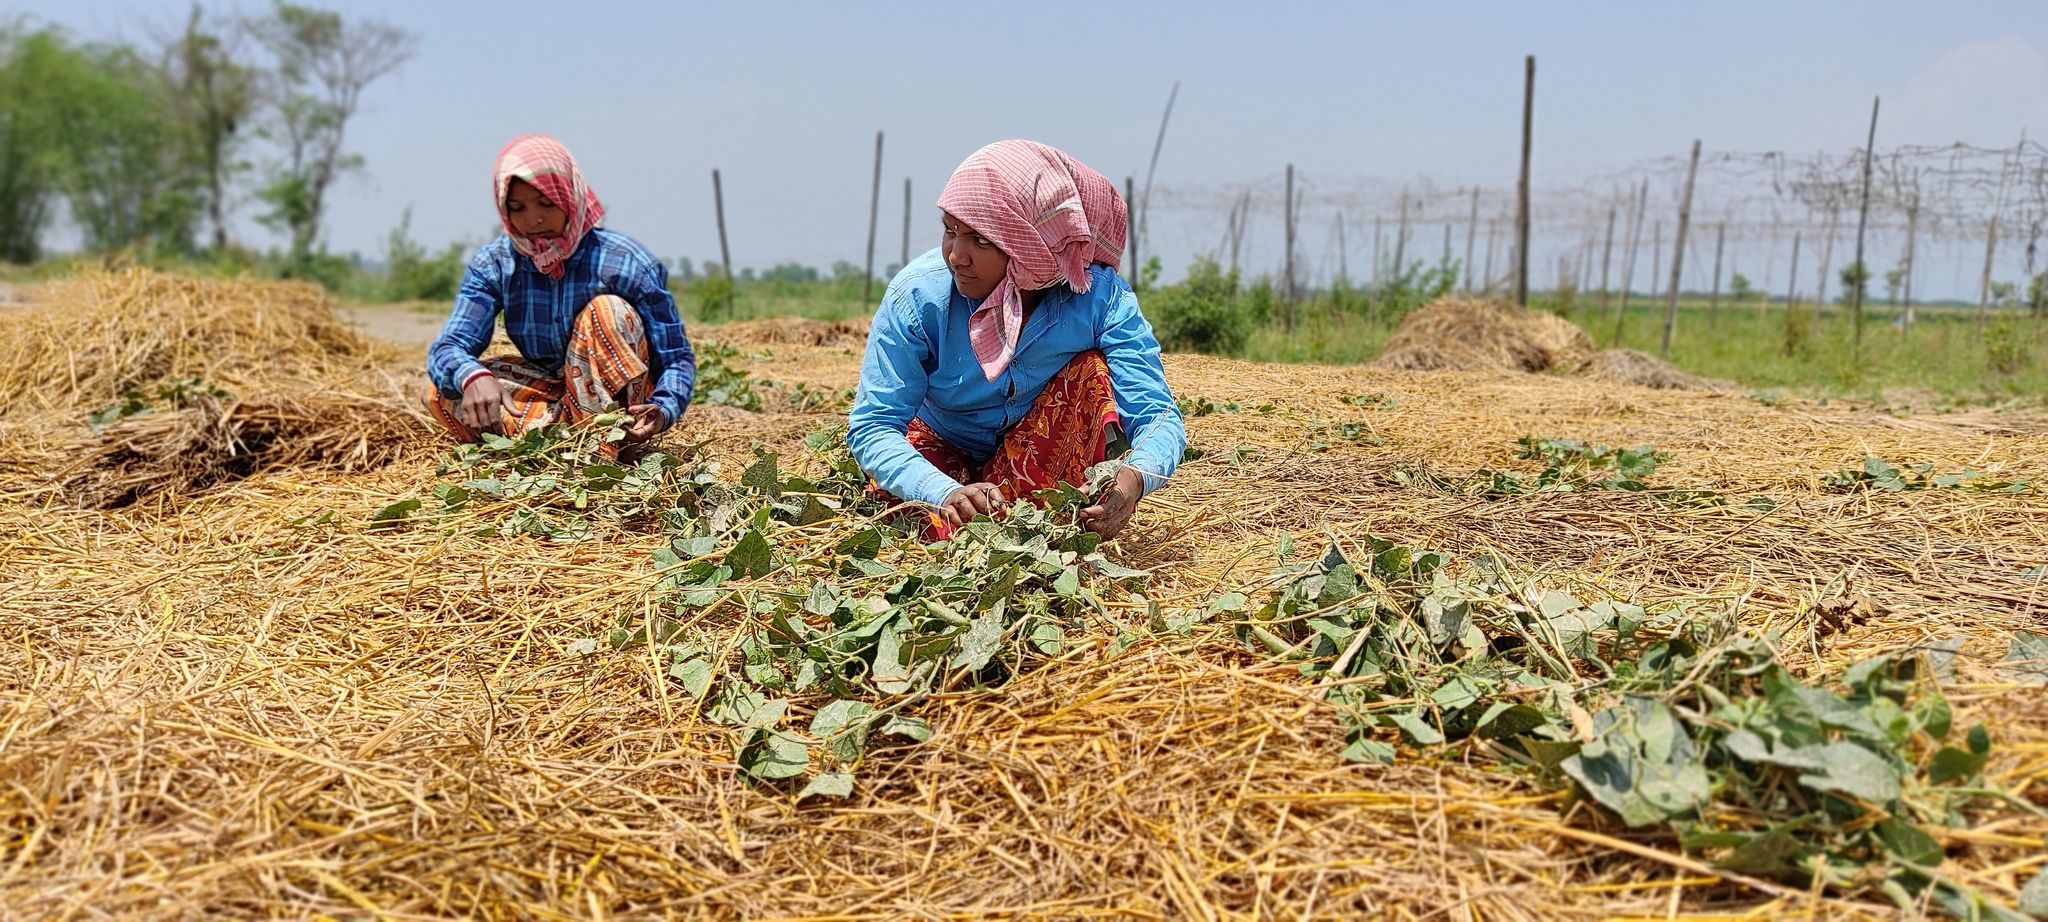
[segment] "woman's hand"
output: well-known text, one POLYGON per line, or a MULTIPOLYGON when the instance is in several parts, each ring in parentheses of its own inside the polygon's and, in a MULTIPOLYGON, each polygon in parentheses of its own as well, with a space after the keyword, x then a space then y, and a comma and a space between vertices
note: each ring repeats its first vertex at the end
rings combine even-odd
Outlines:
POLYGON ((1118 470, 1112 483, 1094 505, 1082 509, 1079 514, 1083 527, 1107 540, 1113 540, 1127 525, 1143 494, 1143 475, 1134 468, 1126 466, 1118 470))
POLYGON ((665 412, 659 406, 651 404, 640 404, 629 407, 627 411, 633 418, 631 424, 627 427, 624 438, 627 443, 638 443, 646 441, 667 428, 668 423, 665 412))
POLYGON ((505 396, 502 386, 494 374, 486 373, 475 375, 464 385, 456 414, 459 421, 473 432, 499 433, 505 406, 505 396))
POLYGON ((999 488, 989 483, 975 483, 958 488, 950 493, 938 510, 948 525, 956 527, 969 521, 979 514, 992 514, 1002 507, 1006 502, 999 488))

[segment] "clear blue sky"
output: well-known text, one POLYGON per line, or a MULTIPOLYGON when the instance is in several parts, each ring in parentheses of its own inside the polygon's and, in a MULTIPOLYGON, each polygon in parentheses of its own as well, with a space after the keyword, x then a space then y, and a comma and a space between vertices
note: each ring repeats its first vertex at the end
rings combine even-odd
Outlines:
MULTIPOLYGON (((1159 169, 1159 185, 1233 183, 1275 175, 1290 160, 1306 175, 1512 185, 1518 142, 1522 55, 1538 55, 1537 182, 1683 152, 1695 136, 1711 149, 1841 151, 1860 146, 1873 93, 1887 100, 1878 145, 1964 141, 1993 146, 2048 131, 2048 10, 2039 2, 1480 2, 1425 4, 1156 2, 987 4, 843 3, 460 3, 352 0, 334 5, 347 16, 380 18, 420 35, 418 56, 372 91, 350 137, 369 169, 338 189, 326 237, 331 248, 373 256, 408 205, 418 239, 480 241, 495 228, 486 175, 499 144, 521 131, 548 131, 568 143, 610 211, 609 223, 666 257, 717 258, 709 170, 723 170, 734 262, 761 267, 787 259, 822 266, 863 255, 874 131, 887 131, 878 268, 896 260, 903 178, 914 181, 913 252, 936 243, 935 193, 952 166, 983 142, 1025 136, 1061 146, 1113 177, 1143 172, 1165 95, 1176 78, 1183 86, 1159 169)), ((187 5, 169 0, 30 0, 20 11, 88 38, 141 38, 147 23, 178 23, 187 5)), ((1174 270, 1221 234, 1222 215, 1197 239, 1187 221, 1161 223, 1156 244, 1174 270)), ((273 242, 251 225, 241 235, 258 246, 273 242)))

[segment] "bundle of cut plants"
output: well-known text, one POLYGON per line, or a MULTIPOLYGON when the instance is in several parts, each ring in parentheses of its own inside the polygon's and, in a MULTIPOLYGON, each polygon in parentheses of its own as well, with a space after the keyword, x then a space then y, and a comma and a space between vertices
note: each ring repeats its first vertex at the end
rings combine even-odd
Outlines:
POLYGON ((311 283, 232 279, 200 279, 133 267, 93 273, 49 285, 31 308, 0 315, 0 381, 17 412, 103 408, 128 392, 168 380, 196 380, 237 393, 279 390, 287 381, 314 385, 353 377, 372 367, 391 363, 398 355, 394 347, 367 338, 339 317, 326 293, 311 283))
POLYGON ((1568 321, 1550 312, 1515 307, 1505 302, 1445 297, 1405 316, 1372 365, 1405 370, 1538 371, 1575 371, 1586 363, 1594 351, 1590 337, 1568 321))
POLYGON ((185 399, 180 406, 139 412, 110 423, 87 447, 80 464, 58 477, 58 492, 68 503, 88 508, 119 508, 161 495, 189 495, 270 470, 349 472, 382 468, 424 438, 428 429, 416 413, 386 400, 350 394, 307 394, 232 401, 215 392, 185 399))
POLYGON ((1661 359, 1636 350, 1618 348, 1602 350, 1594 354, 1581 373, 1584 377, 1611 383, 1662 389, 1707 390, 1726 389, 1729 384, 1685 372, 1661 359))
POLYGON ((869 319, 861 318, 838 321, 827 321, 796 317, 778 317, 727 323, 704 328, 703 335, 729 346, 743 348, 784 345, 861 348, 865 346, 869 328, 869 319))

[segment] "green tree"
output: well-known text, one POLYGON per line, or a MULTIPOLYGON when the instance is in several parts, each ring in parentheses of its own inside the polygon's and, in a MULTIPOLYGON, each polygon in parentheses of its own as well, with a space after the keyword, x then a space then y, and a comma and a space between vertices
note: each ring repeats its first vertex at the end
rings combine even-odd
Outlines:
POLYGON ((313 252, 331 188, 340 177, 363 167, 362 157, 345 152, 345 129, 360 107, 364 89, 401 66, 414 52, 417 37, 392 25, 373 20, 345 22, 339 13, 278 1, 269 16, 248 22, 251 34, 275 58, 275 112, 263 132, 278 145, 280 158, 271 164, 260 196, 271 208, 259 220, 290 235, 291 264, 303 265, 313 252))
POLYGON ((57 145, 62 120, 55 104, 53 74, 63 67, 62 57, 68 52, 61 37, 51 31, 25 32, 15 25, 0 24, 0 258, 13 262, 32 262, 40 256, 41 234, 48 224, 57 198, 56 185, 62 157, 57 145))
POLYGON ((217 254, 228 247, 226 218, 229 186, 234 176, 246 167, 235 155, 257 102, 258 70, 236 60, 236 28, 209 20, 195 2, 181 34, 162 42, 161 77, 172 91, 168 95, 178 117, 185 124, 195 163, 194 168, 202 183, 203 212, 211 230, 211 247, 217 254))
POLYGON ((1836 303, 1848 307, 1860 298, 1867 304, 1867 286, 1872 273, 1862 261, 1853 261, 1840 270, 1839 275, 1842 289, 1836 303))
POLYGON ((197 212, 188 165, 189 144, 178 120, 168 114, 165 89, 155 72, 130 49, 96 44, 74 44, 53 27, 30 32, 0 26, 0 257, 25 262, 40 256, 40 240, 61 197, 90 249, 109 250, 132 246, 181 251, 189 250, 197 212))
POLYGON ((1751 280, 1740 272, 1732 274, 1729 287, 1729 296, 1732 301, 1739 304, 1747 301, 1756 293, 1751 280))

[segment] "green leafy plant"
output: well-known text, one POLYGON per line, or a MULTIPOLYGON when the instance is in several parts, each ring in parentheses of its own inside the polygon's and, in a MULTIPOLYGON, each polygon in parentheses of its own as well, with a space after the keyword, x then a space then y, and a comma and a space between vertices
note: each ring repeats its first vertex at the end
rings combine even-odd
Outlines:
POLYGON ((232 400, 232 395, 223 389, 206 385, 202 380, 195 378, 158 383, 149 394, 138 388, 123 390, 120 402, 94 412, 88 418, 89 427, 95 432, 101 432, 123 419, 155 412, 161 409, 180 409, 196 406, 209 402, 223 402, 232 400))
POLYGON ((1345 759, 1392 762, 1400 740, 1412 746, 1456 745, 1570 790, 1631 826, 1667 828, 1689 852, 1730 871, 1847 893, 1881 890, 1908 907, 1923 890, 1948 905, 1983 899, 1938 874, 1942 850, 1925 825, 1967 825, 1970 806, 1995 795, 1980 785, 1991 738, 1982 726, 1955 733, 1947 701, 1920 659, 1887 655, 1871 658, 1826 681, 1802 680, 1779 661, 1775 637, 1739 627, 1732 606, 1681 604, 1645 606, 1538 588, 1491 557, 1466 561, 1369 537, 1356 548, 1336 539, 1320 561, 1284 572, 1282 585, 1261 605, 1229 592, 1202 614, 1165 625, 1175 630, 1225 615, 1250 651, 1294 663, 1346 717, 1345 759))
POLYGON ((696 353, 696 376, 693 403, 730 406, 749 411, 760 411, 762 404, 761 396, 753 389, 752 376, 746 371, 734 367, 729 363, 740 355, 737 350, 719 343, 705 342, 697 346, 696 353))
POLYGON ((1935 489, 1954 489, 1991 493, 2022 493, 2032 489, 2028 480, 1999 480, 1967 467, 1956 473, 1935 475, 1932 462, 1913 465, 1902 468, 1876 456, 1866 456, 1860 468, 1845 468, 1822 477, 1824 487, 1839 492, 1871 491, 1902 492, 1935 489))

